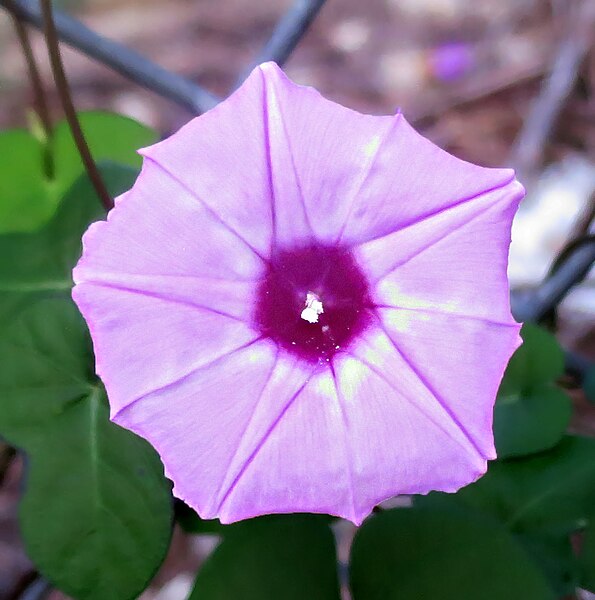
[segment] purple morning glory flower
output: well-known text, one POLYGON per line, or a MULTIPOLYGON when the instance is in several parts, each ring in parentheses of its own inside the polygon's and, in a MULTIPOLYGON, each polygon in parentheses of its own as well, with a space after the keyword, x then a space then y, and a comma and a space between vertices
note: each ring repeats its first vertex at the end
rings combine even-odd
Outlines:
POLYGON ((107 221, 93 224, 84 237, 84 253, 75 271, 74 297, 89 325, 95 346, 97 371, 108 389, 112 420, 148 439, 159 452, 177 495, 205 517, 230 522, 266 513, 303 511, 331 513, 360 523, 377 503, 394 495, 456 490, 484 474, 487 460, 495 458, 492 430, 492 406, 507 360, 519 343, 519 325, 511 318, 506 274, 511 222, 523 191, 511 170, 481 168, 451 156, 416 133, 402 115, 379 117, 360 114, 326 100, 313 89, 293 84, 272 62, 257 67, 237 93, 168 139, 142 151, 145 165, 134 187, 119 198, 107 221))
POLYGON ((452 81, 458 79, 467 73, 474 66, 475 58, 471 45, 463 43, 450 42, 439 46, 432 51, 430 55, 430 65, 432 73, 437 79, 445 81, 452 81))

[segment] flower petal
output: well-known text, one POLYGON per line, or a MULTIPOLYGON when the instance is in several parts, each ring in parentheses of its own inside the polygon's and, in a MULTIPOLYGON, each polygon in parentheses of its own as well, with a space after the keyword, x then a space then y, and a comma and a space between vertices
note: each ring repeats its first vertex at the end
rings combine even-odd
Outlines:
MULTIPOLYGON (((359 524, 379 502, 398 494, 426 493, 432 490, 453 491, 474 480, 486 470, 486 457, 493 457, 493 446, 490 428, 491 414, 481 402, 469 410, 455 402, 457 414, 430 391, 383 331, 376 327, 350 351, 354 355, 343 355, 335 361, 334 372, 327 369, 317 373, 285 403, 280 415, 254 448, 241 474, 229 489, 220 507, 220 517, 225 523, 267 513, 307 511, 334 514, 359 524), (471 421, 478 415, 482 418, 477 424, 471 421)), ((258 405, 263 417, 270 409, 265 405, 258 405)))
MULTIPOLYGON (((230 522, 267 513, 304 511, 333 513, 359 524, 378 502, 394 495, 456 490, 485 472, 487 460, 495 457, 491 427, 493 402, 506 362, 519 342, 518 328, 510 313, 506 272, 511 221, 523 191, 510 170, 481 168, 452 157, 415 132, 400 114, 391 118, 362 115, 324 99, 315 90, 292 84, 272 62, 258 67, 235 94, 167 140, 144 150, 143 172, 132 190, 121 197, 106 221, 92 225, 84 238, 84 253, 75 271, 73 296, 89 324, 96 353, 97 371, 107 386, 113 420, 143 436, 156 447, 175 486, 174 492, 205 517, 230 522), (309 252, 349 249, 370 286, 356 311, 351 300, 346 308, 369 317, 345 343, 331 345, 332 353, 304 360, 293 336, 278 346, 262 332, 274 333, 254 317, 269 288, 262 285, 269 266, 286 253, 297 252, 299 275, 304 270, 304 245, 309 252)), ((321 271, 320 280, 331 289, 340 288, 317 259, 306 267, 321 271)), ((327 298, 342 298, 341 293, 325 297, 325 319, 337 308, 327 298)), ((286 299, 284 291, 267 309, 274 313, 286 299)), ((328 325, 320 330, 332 341, 334 336, 328 325)))
POLYGON ((376 239, 510 181, 513 176, 512 170, 483 168, 461 160, 445 152, 413 130, 402 115, 382 117, 361 114, 325 99, 313 88, 296 85, 272 62, 259 66, 264 76, 272 155, 278 162, 273 165, 276 195, 286 197, 291 206, 305 205, 308 221, 318 240, 327 243, 341 242, 350 245, 376 239))
MULTIPOLYGON (((268 494, 266 489, 256 490, 250 499, 238 502, 236 490, 241 489, 262 447, 268 445, 286 420, 288 410, 300 399, 312 374, 312 369, 279 355, 273 344, 259 342, 206 366, 171 386, 151 393, 127 407, 115 416, 115 421, 149 439, 159 452, 169 475, 175 482, 174 493, 196 509, 203 518, 220 517, 225 523, 262 513, 260 496, 268 494), (171 410, 171 403, 175 401, 176 411, 171 410)), ((284 471, 275 471, 275 487, 281 486, 284 495, 289 499, 295 492, 288 489, 284 471)), ((299 502, 294 509, 300 510, 299 502)))
POLYGON ((210 216, 195 200, 148 159, 134 188, 120 198, 106 221, 93 224, 85 235, 83 255, 73 274, 76 285, 72 294, 90 327, 96 355, 96 369, 106 385, 113 415, 135 399, 155 389, 169 384, 209 361, 255 340, 259 335, 251 326, 251 308, 257 285, 256 279, 264 267, 262 261, 238 238, 210 216), (168 198, 168 209, 155 201, 155 197, 168 198))
POLYGON ((356 522, 361 521, 379 502, 399 494, 423 494, 433 490, 453 492, 478 478, 486 470, 486 459, 494 457, 492 434, 490 428, 493 397, 474 398, 473 406, 465 406, 450 394, 452 385, 446 389, 450 396, 437 395, 437 390, 431 389, 411 367, 405 355, 400 353, 386 334, 374 327, 344 356, 335 361, 336 382, 346 415, 347 433, 352 448, 351 465, 356 488, 355 502, 356 522))
MULTIPOLYGON (((279 415, 250 455, 241 475, 229 490, 221 506, 220 517, 223 522, 229 522, 269 513, 304 512, 326 513, 344 517, 354 521, 358 521, 353 502, 354 488, 350 473, 351 458, 341 409, 330 370, 326 369, 313 376, 290 396, 283 392, 282 412, 276 411, 272 414, 279 415)), ((260 413, 266 417, 267 406, 260 413)))
POLYGON ((106 385, 112 416, 137 399, 159 388, 170 385, 214 360, 253 342, 260 337, 248 324, 205 308, 132 289, 110 287, 102 284, 85 282, 77 285, 73 291, 73 297, 87 321, 92 335, 96 359, 96 371, 106 385))
POLYGON ((450 211, 441 218, 432 217, 405 230, 357 248, 356 255, 374 284, 374 300, 380 305, 408 308, 420 308, 475 317, 493 321, 514 323, 510 313, 509 291, 507 277, 507 268, 511 222, 522 194, 522 187, 515 182, 478 198, 473 202, 450 211))
MULTIPOLYGON (((461 424, 477 446, 480 453, 490 459, 496 458, 493 442, 492 426, 493 406, 506 365, 521 341, 519 334, 521 324, 492 322, 483 319, 418 309, 403 309, 383 308, 377 309, 383 330, 391 344, 406 364, 405 368, 444 406, 453 420, 461 424)), ((401 369, 391 369, 392 374, 397 372, 400 379, 403 375, 401 369)))
POLYGON ((271 160, 275 162, 274 167, 282 172, 291 168, 291 164, 285 164, 275 151, 286 152, 282 141, 274 141, 274 152, 268 137, 276 136, 274 113, 270 115, 266 100, 266 88, 260 69, 256 68, 237 91, 210 111, 192 120, 171 137, 140 152, 152 159, 184 187, 208 210, 234 231, 262 256, 266 257, 270 251, 275 217, 274 202, 275 187, 272 182, 271 160))
POLYGON ((367 171, 366 181, 350 196, 350 210, 340 234, 341 242, 351 245, 379 238, 427 219, 458 205, 466 205, 485 192, 504 186, 514 178, 514 172, 509 169, 484 168, 459 159, 447 153, 419 134, 409 125, 401 113, 394 117, 392 128, 383 138, 372 165, 367 171))
POLYGON ((119 292, 134 294, 160 299, 170 304, 173 308, 177 305, 201 309, 208 312, 228 317, 251 324, 252 320, 252 308, 256 299, 256 284, 252 281, 235 281, 205 277, 154 275, 143 275, 97 271, 82 268, 77 271, 78 284, 93 284, 114 290, 115 294, 119 292))
POLYGON ((141 173, 133 188, 118 198, 114 209, 109 212, 107 220, 93 223, 83 237, 83 255, 73 273, 76 283, 97 272, 131 274, 209 277, 234 281, 258 278, 263 270, 263 262, 247 247, 245 243, 210 214, 192 195, 151 160, 145 160, 141 173))
POLYGON ((293 242, 299 232, 290 222, 291 217, 302 219, 298 209, 305 208, 305 220, 317 239, 324 243, 332 243, 337 239, 338 227, 347 217, 350 205, 351 192, 359 188, 373 162, 382 140, 392 128, 393 118, 364 115, 325 99, 315 89, 294 84, 274 63, 265 63, 259 67, 263 75, 265 83, 275 196, 283 200, 276 203, 277 219, 281 245, 293 242))

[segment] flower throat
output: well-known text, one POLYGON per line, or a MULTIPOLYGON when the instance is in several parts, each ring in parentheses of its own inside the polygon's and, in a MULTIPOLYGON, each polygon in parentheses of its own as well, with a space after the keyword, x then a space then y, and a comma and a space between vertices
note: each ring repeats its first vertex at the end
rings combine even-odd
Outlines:
POLYGON ((272 256, 258 290, 255 320, 258 329, 284 349, 309 362, 329 362, 336 353, 346 349, 354 338, 365 329, 369 321, 371 304, 368 283, 350 253, 345 249, 319 245, 278 252, 272 256))

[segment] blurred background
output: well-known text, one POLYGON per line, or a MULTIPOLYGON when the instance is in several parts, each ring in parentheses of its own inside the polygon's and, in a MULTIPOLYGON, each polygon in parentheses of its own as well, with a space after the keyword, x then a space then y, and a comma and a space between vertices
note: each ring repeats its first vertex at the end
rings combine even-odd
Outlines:
MULTIPOLYGON (((523 290, 539 283, 570 236, 587 231, 595 186, 595 58, 592 45, 595 29, 595 1, 564 0, 329 0, 287 63, 286 72, 299 83, 315 86, 327 97, 359 111, 376 114, 392 113, 400 107, 409 121, 434 142, 461 158, 487 166, 514 166, 529 192, 515 221, 510 269, 511 285, 523 290)), ((216 94, 225 95, 268 38, 277 20, 289 8, 290 0, 70 0, 55 5, 77 16, 93 30, 135 49, 164 67, 193 79, 216 94)), ((65 46, 62 51, 77 110, 110 110, 133 117, 167 136, 193 115, 65 46)), ((33 96, 11 19, 0 10, 0 129, 27 126, 33 96)), ((0 491, 0 598, 7 598, 31 576, 31 566, 20 545, 15 518, 21 468, 17 460, 10 469, 0 491)), ((171 555, 144 599, 176 600, 187 595, 198 564, 216 543, 216 539, 195 538, 176 532, 171 555)), ((595 360, 595 280, 592 272, 585 282, 573 290, 560 306, 558 338, 569 347, 595 360)), ((32 30, 33 47, 42 69, 54 118, 63 116, 54 90, 42 35, 32 30)), ((595 420, 580 395, 575 396, 579 414, 573 426, 578 431, 595 433, 595 420)), ((338 553, 344 558, 350 535, 345 531, 345 548, 338 553)))

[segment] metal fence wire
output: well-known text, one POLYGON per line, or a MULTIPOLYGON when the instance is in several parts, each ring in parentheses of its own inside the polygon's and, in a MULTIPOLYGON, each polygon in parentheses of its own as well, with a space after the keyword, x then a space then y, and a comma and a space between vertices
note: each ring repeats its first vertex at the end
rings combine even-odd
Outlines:
MULTIPOLYGON (((96 33, 76 19, 55 8, 53 12, 55 26, 60 40, 91 58, 111 68, 130 80, 170 100, 194 114, 200 114, 215 106, 221 99, 193 81, 161 67, 135 51, 96 33)), ((595 236, 586 236, 582 243, 576 245, 567 252, 539 286, 527 293, 512 293, 512 312, 519 321, 540 321, 556 308, 569 291, 584 279, 595 262, 595 236)), ((276 24, 271 36, 253 62, 238 77, 233 89, 239 86, 253 67, 263 62, 270 61, 283 65, 298 44, 324 4, 326 0, 296 0, 276 24)), ((39 0, 0 0, 0 7, 12 13, 19 19, 39 29, 43 29, 43 17, 39 0)), ((567 352, 567 367, 581 380, 588 369, 593 368, 587 359, 567 352)), ((549 89, 546 82, 543 93, 534 101, 538 109, 549 89)), ((518 140, 524 139, 527 126, 519 134, 518 140)), ((548 128, 555 117, 555 112, 546 124, 548 128)), ((534 119, 528 124, 535 129, 534 119)))
MULTIPOLYGON (((172 101, 196 114, 201 114, 216 105, 220 99, 191 80, 169 71, 123 45, 101 36, 64 12, 54 9, 53 16, 57 32, 62 41, 91 58, 111 68, 130 80, 172 101)), ((287 60, 324 4, 325 0, 297 0, 280 20, 274 30, 269 40, 258 55, 252 66, 246 69, 237 80, 236 87, 240 84, 254 66, 267 61, 274 61, 281 65, 287 60)), ((13 13, 20 19, 39 29, 43 29, 43 14, 38 0, 0 0, 0 6, 13 13)))

